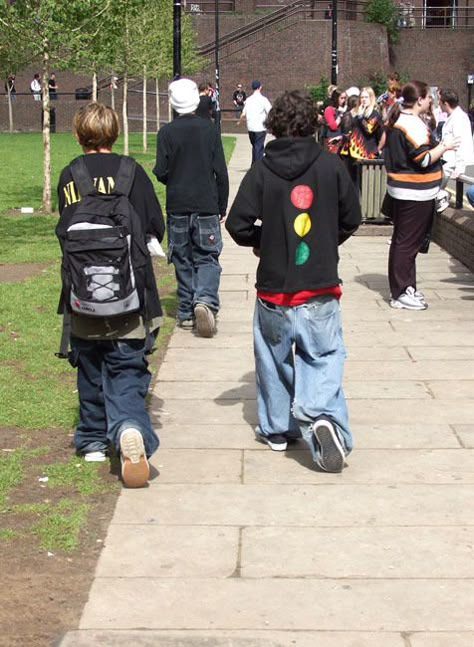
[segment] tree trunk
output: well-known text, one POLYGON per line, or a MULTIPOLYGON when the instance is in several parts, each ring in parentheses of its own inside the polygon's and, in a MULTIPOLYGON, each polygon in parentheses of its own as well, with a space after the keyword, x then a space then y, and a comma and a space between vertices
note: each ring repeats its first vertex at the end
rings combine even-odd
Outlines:
POLYGON ((93 72, 92 81, 92 100, 96 102, 98 98, 98 85, 97 72, 95 71, 93 72))
POLYGON ((147 67, 145 64, 143 67, 143 152, 146 153, 147 151, 147 67))
POLYGON ((159 131, 160 127, 160 107, 159 86, 159 80, 157 76, 155 80, 156 100, 156 128, 157 132, 159 131))
POLYGON ((112 69, 111 76, 110 90, 111 94, 111 106, 115 111, 115 74, 113 70, 112 69))
POLYGON ((124 155, 129 155, 129 142, 128 119, 128 104, 127 106, 128 98, 128 72, 125 72, 123 78, 123 99, 122 108, 123 130, 124 139, 123 150, 124 155))
POLYGON ((7 85, 8 105, 9 129, 9 133, 13 133, 13 110, 12 103, 11 90, 9 81, 7 81, 7 85))
POLYGON ((48 83, 49 77, 49 43, 47 37, 43 41, 42 84, 42 103, 43 125, 42 133, 43 135, 43 185, 42 208, 45 213, 50 213, 52 209, 51 200, 51 160, 50 137, 50 103, 48 83))

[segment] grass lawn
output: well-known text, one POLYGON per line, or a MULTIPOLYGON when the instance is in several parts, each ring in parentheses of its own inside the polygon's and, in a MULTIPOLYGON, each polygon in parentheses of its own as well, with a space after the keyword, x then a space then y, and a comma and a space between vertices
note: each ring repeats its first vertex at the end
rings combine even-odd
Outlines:
MULTIPOLYGON (((1 543, 14 541, 18 532, 8 527, 8 519, 19 515, 41 520, 27 524, 21 532, 38 538, 39 545, 48 550, 73 550, 78 544, 78 537, 87 517, 90 495, 98 492, 103 485, 98 481, 99 467, 72 456, 71 448, 59 449, 60 459, 50 465, 48 439, 54 429, 65 439, 77 420, 77 396, 74 371, 67 362, 56 358, 62 322, 56 311, 60 288, 59 265, 59 247, 54 234, 57 215, 36 214, 40 208, 42 189, 42 139, 39 133, 0 134, 0 158, 9 162, 0 166, 0 237, 0 264, 14 264, 44 263, 31 277, 19 282, 0 281, 0 514, 2 518, 1 543), (60 488, 63 501, 57 504, 33 501, 26 494, 21 505, 13 505, 13 493, 39 473, 47 478, 47 488, 60 488), (47 430, 42 441, 31 444, 33 430, 47 430), (13 210, 23 206, 34 207, 36 215, 23 215, 13 210)), ((155 269, 166 320, 158 338, 158 344, 165 345, 173 327, 176 304, 174 270, 162 259, 155 259, 155 269)), ((71 134, 60 133, 52 135, 52 185, 55 189, 60 170, 73 158, 82 152, 71 134)), ((155 136, 149 137, 149 154, 141 153, 141 134, 133 133, 130 138, 130 153, 146 169, 153 181, 163 208, 165 203, 164 189, 151 174, 155 159, 155 136)), ((226 156, 229 160, 235 142, 235 138, 227 137, 223 139, 226 156)), ((150 367, 155 370, 157 361, 153 354, 150 367)), ((115 151, 121 152, 120 140, 115 151)))

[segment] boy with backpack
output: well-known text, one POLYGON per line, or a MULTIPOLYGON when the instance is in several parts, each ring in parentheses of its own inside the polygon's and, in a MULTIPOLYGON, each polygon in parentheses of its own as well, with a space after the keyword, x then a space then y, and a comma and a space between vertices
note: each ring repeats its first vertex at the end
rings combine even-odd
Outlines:
POLYGON ((342 383, 345 352, 342 336, 339 301, 341 291, 338 273, 338 246, 351 236, 359 226, 361 217, 358 196, 344 165, 338 157, 324 151, 314 138, 317 121, 316 107, 308 93, 294 91, 285 93, 276 100, 266 122, 267 129, 277 138, 266 146, 264 158, 253 165, 244 178, 228 215, 226 228, 238 245, 253 247, 260 259, 257 271, 257 297, 254 318, 254 346, 256 373, 258 424, 255 437, 277 451, 285 451, 288 443, 302 435, 309 447, 314 462, 325 472, 342 472, 345 457, 353 447, 342 383))
POLYGON ((78 371, 79 421, 74 436, 75 449, 88 461, 104 461, 109 442, 120 453, 123 483, 129 487, 141 487, 147 483, 149 475, 148 459, 158 447, 159 442, 145 407, 145 400, 151 377, 146 356, 150 351, 161 323, 162 312, 146 238, 153 235, 161 242, 165 229, 162 211, 147 173, 133 159, 113 153, 112 147, 119 134, 119 119, 112 109, 100 103, 89 103, 76 113, 73 123, 74 134, 84 153, 63 169, 58 183, 59 219, 56 231, 62 250, 62 289, 58 312, 63 315, 63 333, 59 355, 67 358, 78 371))

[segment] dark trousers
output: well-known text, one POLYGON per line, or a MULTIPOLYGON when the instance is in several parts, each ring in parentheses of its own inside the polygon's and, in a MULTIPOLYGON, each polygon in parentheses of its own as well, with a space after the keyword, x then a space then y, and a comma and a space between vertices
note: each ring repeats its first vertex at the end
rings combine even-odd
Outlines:
POLYGON ((264 144, 266 135, 266 131, 258 132, 249 131, 249 135, 250 141, 252 145, 252 164, 257 161, 263 159, 264 149, 264 144))
POLYGON ((416 290, 416 257, 423 245, 427 234, 431 230, 434 212, 434 200, 420 202, 416 201, 393 199, 392 214, 394 227, 390 249, 388 268, 389 282, 392 299, 397 299, 410 285, 416 290))
POLYGON ((77 450, 82 453, 106 449, 109 442, 118 450, 120 434, 125 428, 134 427, 142 433, 147 456, 151 456, 159 445, 159 440, 153 429, 146 407, 145 401, 151 377, 145 353, 145 341, 140 339, 104 340, 87 340, 71 337, 70 363, 77 368, 77 382, 79 398, 79 420, 74 437, 74 442, 77 450))

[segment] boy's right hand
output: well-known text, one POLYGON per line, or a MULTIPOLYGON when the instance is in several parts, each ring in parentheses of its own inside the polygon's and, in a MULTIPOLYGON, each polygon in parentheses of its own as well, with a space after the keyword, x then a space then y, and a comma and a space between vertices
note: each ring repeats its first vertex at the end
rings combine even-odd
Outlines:
POLYGON ((446 137, 442 139, 441 143, 445 149, 446 150, 456 150, 460 145, 461 141, 460 137, 446 136, 446 137))

